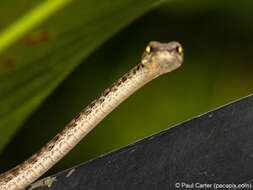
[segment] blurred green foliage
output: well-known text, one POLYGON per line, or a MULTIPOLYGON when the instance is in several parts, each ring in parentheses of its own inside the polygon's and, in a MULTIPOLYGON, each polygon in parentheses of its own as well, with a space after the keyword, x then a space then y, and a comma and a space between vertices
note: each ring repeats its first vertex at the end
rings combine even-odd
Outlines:
MULTIPOLYGON (((140 56, 148 41, 152 40, 165 41, 177 40, 183 44, 185 56, 184 64, 180 69, 160 77, 147 85, 132 96, 103 121, 72 151, 49 172, 54 173, 121 147, 222 105, 252 93, 253 69, 251 48, 253 40, 252 35, 253 27, 250 23, 252 19, 253 2, 248 0, 242 1, 203 1, 199 0, 189 1, 167 1, 140 18, 139 17, 164 1, 135 1, 131 0, 105 2, 101 0, 99 2, 87 1, 79 1, 60 11, 53 17, 7 51, 0 58, 0 142, 4 145, 7 141, 11 140, 0 155, 0 170, 5 170, 17 164, 25 159, 47 142, 104 89, 139 62, 140 56), (50 94, 49 98, 43 101, 50 94)), ((8 21, 3 21, 0 26, 8 25, 8 21)))
MULTIPOLYGON (((111 3, 104 1, 98 1, 89 0, 85 1, 74 1, 50 19, 11 48, 0 57, 0 79, 1 83, 0 90, 0 132, 3 134, 0 139, 0 151, 25 120, 37 107, 59 84, 79 63, 99 46, 114 34, 148 10, 157 5, 162 0, 156 1, 150 0, 143 2, 136 2, 132 0, 126 0, 119 2, 115 1, 111 3)), ((0 17, 4 18, 4 14, 0 17)))

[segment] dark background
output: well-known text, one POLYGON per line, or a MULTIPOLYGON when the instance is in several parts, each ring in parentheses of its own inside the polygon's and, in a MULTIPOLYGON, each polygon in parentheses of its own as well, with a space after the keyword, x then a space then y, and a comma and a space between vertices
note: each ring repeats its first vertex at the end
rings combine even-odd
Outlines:
MULTIPOLYGON (((119 32, 108 39, 105 43, 90 54, 56 89, 26 120, 3 148, 0 154, 0 170, 4 171, 16 165, 32 154, 43 145, 68 123, 81 109, 95 98, 114 81, 120 77, 132 67, 139 62, 142 52, 149 40, 166 41, 176 40, 183 44, 185 60, 181 68, 173 72, 160 77, 137 92, 105 119, 69 154, 48 173, 54 173, 119 148, 203 113, 249 94, 253 92, 252 57, 252 34, 253 30, 252 23, 252 1, 196 1, 181 1, 166 1, 156 8, 137 19, 119 32)), ((43 52, 43 48, 48 48, 41 43, 37 53, 43 52)), ((107 30, 106 25, 99 30, 107 30)), ((2 57, 4 61, 10 53, 2 57)), ((6 135, 2 131, 0 138, 6 135)), ((7 69, 2 63, 2 70, 7 69)), ((90 46, 89 42, 83 46, 90 46)), ((65 24, 72 23, 67 20, 65 24)), ((74 11, 76 7, 70 7, 74 11)), ((103 22, 102 19, 95 22, 103 22)), ((24 39, 20 44, 25 43, 24 39)))

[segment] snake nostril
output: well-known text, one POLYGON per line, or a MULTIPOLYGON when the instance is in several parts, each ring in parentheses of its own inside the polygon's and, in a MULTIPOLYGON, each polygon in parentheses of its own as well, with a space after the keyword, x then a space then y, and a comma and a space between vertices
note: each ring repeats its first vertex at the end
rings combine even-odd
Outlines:
POLYGON ((59 133, 47 144, 38 152, 22 164, 19 165, 15 168, 3 174, 0 174, 0 190, 6 189, 11 190, 18 190, 34 181, 49 169, 66 154, 102 120, 123 101, 137 90, 147 83, 160 75, 177 69, 183 63, 183 50, 179 43, 175 42, 165 43, 161 43, 152 41, 146 48, 141 63, 136 66, 116 82, 114 83, 112 87, 106 89, 99 98, 95 100, 83 110, 81 112, 72 122, 67 125, 63 131, 59 133), (31 171, 35 173, 31 175, 23 177, 31 171))

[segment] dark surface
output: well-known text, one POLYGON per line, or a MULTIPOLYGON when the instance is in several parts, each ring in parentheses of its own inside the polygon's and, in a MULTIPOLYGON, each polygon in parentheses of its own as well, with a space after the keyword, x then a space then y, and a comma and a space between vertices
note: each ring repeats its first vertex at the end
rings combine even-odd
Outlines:
MULTIPOLYGON (((245 182, 249 183, 253 177, 253 96, 250 96, 233 103, 190 120, 170 129, 166 130, 121 149, 91 161, 75 167, 75 171, 68 177, 66 177, 71 169, 62 172, 56 175, 56 180, 49 189, 47 186, 34 189, 68 190, 105 189, 160 189, 214 189, 214 184, 239 184, 245 182), (176 183, 182 186, 184 182, 194 186, 175 188, 176 183), (201 188, 196 186, 199 184, 209 184, 209 188, 201 188)), ((219 189, 230 189, 223 186, 219 189)))

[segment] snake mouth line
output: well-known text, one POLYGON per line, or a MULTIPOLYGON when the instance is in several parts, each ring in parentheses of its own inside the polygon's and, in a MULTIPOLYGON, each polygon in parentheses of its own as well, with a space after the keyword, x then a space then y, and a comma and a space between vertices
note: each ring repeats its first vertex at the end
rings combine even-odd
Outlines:
POLYGON ((178 68, 183 63, 183 47, 177 42, 162 43, 153 41, 148 44, 143 54, 141 62, 117 81, 109 88, 104 91, 99 98, 95 100, 90 104, 59 133, 39 151, 31 157, 21 164, 10 170, 0 175, 0 190, 19 190, 24 188, 42 175, 54 165, 62 158, 101 121, 122 102, 140 88, 153 79, 164 73, 170 72, 178 68))

